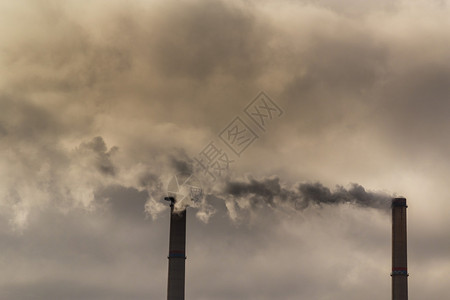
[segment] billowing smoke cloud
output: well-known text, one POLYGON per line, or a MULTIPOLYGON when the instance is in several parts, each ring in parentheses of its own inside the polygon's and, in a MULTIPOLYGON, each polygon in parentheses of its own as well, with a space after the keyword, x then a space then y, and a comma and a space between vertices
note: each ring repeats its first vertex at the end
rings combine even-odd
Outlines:
MULTIPOLYGON (((373 3, 342 5, 334 1, 281 1, 279 5, 268 1, 253 2, 221 1, 135 1, 125 4, 120 1, 109 1, 107 6, 100 0, 88 4, 77 1, 28 1, 26 6, 11 2, 2 2, 0 24, 9 31, 0 37, 0 151, 0 204, 14 216, 14 223, 24 223, 29 209, 54 201, 63 202, 64 206, 79 205, 89 208, 99 190, 114 184, 147 192, 149 198, 145 210, 154 216, 168 207, 160 201, 166 183, 172 174, 193 172, 185 158, 197 154, 262 89, 267 90, 286 112, 278 127, 256 141, 245 155, 245 167, 237 172, 239 176, 245 172, 261 177, 276 173, 290 181, 324 177, 318 170, 338 169, 336 162, 347 165, 348 178, 359 178, 363 167, 370 174, 381 173, 378 161, 394 160, 407 146, 412 156, 423 157, 428 153, 446 158, 449 139, 439 136, 447 123, 449 74, 447 8, 432 4, 384 1, 373 3), (302 173, 291 167, 299 156, 304 157, 302 173), (269 162, 264 172, 258 172, 260 157, 269 162), (174 149, 185 149, 185 155, 174 149)), ((292 203, 298 208, 335 203, 354 203, 360 206, 382 207, 383 199, 358 185, 330 189, 319 184, 301 184, 293 188, 284 187, 279 180, 267 179, 259 183, 249 180, 228 182, 226 189, 210 195, 250 199, 248 203, 292 203)))
MULTIPOLYGON (((57 207, 63 210, 76 207, 83 207, 90 210, 96 191, 115 182, 124 180, 117 176, 117 168, 114 162, 114 156, 118 151, 117 147, 108 148, 103 138, 99 136, 87 141, 82 142, 74 148, 64 147, 51 141, 47 137, 43 136, 44 141, 29 146, 29 141, 10 143, 10 147, 0 161, 2 168, 0 174, 3 184, 0 188, 0 204, 3 208, 1 214, 6 215, 12 227, 20 229, 26 227, 28 214, 33 210, 38 210, 48 205, 57 207)), ((15 138, 7 136, 2 141, 15 138)))
POLYGON ((114 176, 116 173, 115 167, 112 162, 111 157, 118 149, 118 147, 112 147, 109 151, 102 137, 95 137, 93 140, 87 143, 82 143, 79 148, 79 151, 84 152, 91 152, 95 155, 94 159, 94 163, 97 168, 102 174, 114 176))

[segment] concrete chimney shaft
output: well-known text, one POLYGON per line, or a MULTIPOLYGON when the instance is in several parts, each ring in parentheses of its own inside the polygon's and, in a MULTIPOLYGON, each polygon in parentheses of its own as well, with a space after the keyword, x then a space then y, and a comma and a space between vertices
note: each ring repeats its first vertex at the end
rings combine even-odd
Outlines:
POLYGON ((165 200, 170 201, 171 212, 170 225, 169 250, 168 283, 167 300, 185 300, 185 263, 186 257, 185 253, 186 235, 186 210, 178 212, 174 211, 175 198, 171 197, 166 197, 165 200))
POLYGON ((396 198, 392 200, 392 271, 391 275, 392 279, 392 300, 408 300, 408 281, 407 258, 407 223, 406 216, 407 218, 406 209, 407 207, 405 198, 396 198))

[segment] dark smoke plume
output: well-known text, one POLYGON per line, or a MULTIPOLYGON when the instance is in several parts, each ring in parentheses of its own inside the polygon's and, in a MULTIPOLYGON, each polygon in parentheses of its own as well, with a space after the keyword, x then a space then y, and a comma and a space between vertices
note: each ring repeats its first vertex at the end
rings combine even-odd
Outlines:
POLYGON ((258 180, 251 178, 244 181, 228 181, 225 185, 223 196, 235 198, 247 198, 253 206, 258 206, 264 204, 273 207, 279 202, 290 203, 297 209, 304 209, 312 205, 336 205, 346 203, 353 204, 358 206, 375 208, 384 210, 389 209, 391 196, 386 194, 368 191, 362 186, 358 184, 353 184, 347 189, 342 186, 337 186, 334 191, 326 187, 319 183, 300 183, 294 189, 290 189, 280 184, 279 178, 275 177, 258 180))

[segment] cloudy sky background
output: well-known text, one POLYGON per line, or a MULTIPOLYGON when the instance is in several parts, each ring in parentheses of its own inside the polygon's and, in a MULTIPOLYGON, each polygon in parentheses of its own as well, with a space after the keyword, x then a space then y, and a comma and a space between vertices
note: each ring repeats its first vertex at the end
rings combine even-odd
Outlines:
MULTIPOLYGON (((446 299, 450 293, 448 282, 450 271, 449 207, 450 147, 450 9, 446 1, 147 1, 14 1, 0 0, 0 299, 165 299, 166 291, 169 212, 159 192, 180 164, 197 155, 210 141, 219 141, 217 135, 263 89, 284 111, 232 166, 230 177, 241 182, 275 180, 291 191, 300 183, 319 183, 333 190, 337 185, 349 188, 356 182, 370 192, 405 196, 408 200, 410 299, 446 299)), ((233 212, 221 194, 209 197, 200 209, 188 209, 187 278, 186 296, 190 299, 390 299, 390 214, 386 211, 349 204, 311 206, 300 210, 282 203, 245 208, 252 196, 229 200, 239 208, 233 212)))

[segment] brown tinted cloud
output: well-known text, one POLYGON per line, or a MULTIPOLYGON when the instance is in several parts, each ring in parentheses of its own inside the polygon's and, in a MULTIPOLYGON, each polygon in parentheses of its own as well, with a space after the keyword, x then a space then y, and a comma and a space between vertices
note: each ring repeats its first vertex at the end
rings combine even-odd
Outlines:
MULTIPOLYGON (((265 1, 261 2, 187 1, 96 1, 85 3, 74 1, 0 1, 0 217, 2 225, 2 273, 0 280, 3 299, 26 299, 32 293, 40 300, 68 295, 69 299, 120 299, 164 298, 167 219, 146 219, 145 210, 158 214, 166 205, 159 201, 161 185, 173 172, 190 167, 184 163, 194 156, 234 118, 260 90, 265 90, 285 111, 233 165, 231 183, 249 184, 253 178, 267 184, 267 180, 278 179, 281 188, 307 182, 321 182, 325 193, 337 185, 349 191, 355 181, 371 191, 407 196, 410 206, 411 299, 422 299, 427 295, 443 299, 449 292, 441 275, 449 272, 446 213, 449 137, 449 13, 446 1, 265 1), (130 281, 131 276, 112 275, 120 270, 129 275, 136 272, 142 280, 130 281)), ((243 202, 211 195, 206 199, 217 213, 206 226, 192 218, 188 270, 188 294, 194 299, 380 299, 380 290, 389 297, 389 218, 383 213, 341 203, 337 206, 309 207, 303 210, 257 208, 257 213, 246 210, 257 193, 250 191, 243 202), (227 220, 239 211, 240 227, 227 220), (211 283, 211 274, 223 274, 211 283), (219 255, 221 262, 210 263, 219 255)))

